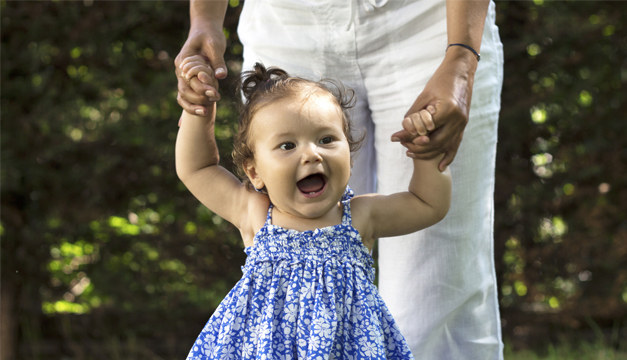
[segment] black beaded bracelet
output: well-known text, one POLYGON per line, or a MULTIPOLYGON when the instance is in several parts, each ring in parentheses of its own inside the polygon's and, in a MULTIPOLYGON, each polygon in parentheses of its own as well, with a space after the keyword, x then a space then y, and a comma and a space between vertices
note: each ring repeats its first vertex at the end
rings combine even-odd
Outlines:
POLYGON ((465 48, 473 52, 476 57, 478 62, 479 62, 481 58, 480 54, 471 47, 467 45, 458 43, 453 43, 455 44, 449 44, 449 47, 448 45, 447 50, 452 46, 460 46, 465 48))

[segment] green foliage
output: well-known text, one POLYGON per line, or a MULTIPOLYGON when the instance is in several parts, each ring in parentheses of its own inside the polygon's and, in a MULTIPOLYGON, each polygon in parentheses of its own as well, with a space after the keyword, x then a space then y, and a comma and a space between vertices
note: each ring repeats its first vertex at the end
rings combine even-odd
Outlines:
MULTIPOLYGON (((183 358, 211 312, 239 277, 244 258, 239 232, 196 201, 177 178, 174 169, 174 145, 180 108, 177 104, 173 61, 188 33, 188 4, 162 1, 130 2, 2 2, 1 180, 2 289, 3 321, 15 330, 18 358, 52 359, 63 358, 130 358, 134 359, 183 358)), ((497 271, 505 333, 518 342, 528 341, 533 334, 555 341, 554 333, 569 329, 617 327, 617 337, 623 336, 627 317, 627 168, 627 107, 627 7, 621 3, 549 2, 498 2, 498 23, 505 48, 506 64, 498 148, 495 228, 497 271)), ((231 0, 224 31, 229 43, 226 55, 231 77, 223 81, 216 133, 223 155, 227 155, 235 129, 235 93, 228 87, 241 67, 241 48, 236 31, 241 1, 231 0)), ((227 156, 223 156, 224 166, 231 166, 227 156)))
MULTIPOLYGON (((84 338, 107 340, 149 338, 163 339, 178 333, 181 345, 172 350, 180 358, 186 352, 205 321, 241 274, 239 267, 245 260, 238 231, 201 206, 178 180, 174 170, 174 145, 180 108, 176 102, 176 83, 173 61, 188 31, 188 4, 171 2, 85 2, 2 2, 2 286, 12 289, 10 295, 15 296, 15 329, 23 358, 41 357, 47 341, 60 337, 64 343, 84 338), (94 324, 81 332, 77 313, 94 324), (50 321, 62 321, 62 331, 50 327, 50 321)), ((218 131, 222 149, 228 151, 235 126, 234 93, 223 90, 218 131)), ((230 66, 238 67, 237 59, 228 58, 230 66)))
POLYGON ((504 331, 511 333, 516 325, 527 325, 531 334, 537 326, 553 325, 552 340, 559 330, 586 328, 585 317, 591 317, 604 327, 610 327, 615 319, 624 319, 627 315, 627 204, 627 127, 625 121, 627 98, 627 9, 624 5, 612 6, 607 3, 532 2, 498 2, 499 24, 505 50, 505 75, 497 157, 496 213, 495 234, 502 313, 508 324, 504 331))

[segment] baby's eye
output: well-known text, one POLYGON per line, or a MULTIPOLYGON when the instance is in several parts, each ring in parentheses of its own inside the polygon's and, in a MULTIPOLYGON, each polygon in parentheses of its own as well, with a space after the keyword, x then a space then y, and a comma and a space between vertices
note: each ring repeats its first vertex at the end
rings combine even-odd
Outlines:
POLYGON ((283 150, 291 150, 295 148, 295 144, 290 142, 285 143, 281 144, 279 148, 283 150))
POLYGON ((334 141, 333 137, 329 136, 327 136, 320 139, 319 143, 322 144, 329 144, 334 141))

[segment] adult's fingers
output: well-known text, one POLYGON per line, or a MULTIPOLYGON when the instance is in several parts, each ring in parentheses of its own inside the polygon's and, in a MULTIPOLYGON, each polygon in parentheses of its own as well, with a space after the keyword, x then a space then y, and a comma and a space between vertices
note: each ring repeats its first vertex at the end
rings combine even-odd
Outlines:
MULTIPOLYGON (((177 101, 180 106, 187 112, 193 115, 205 115, 207 114, 207 110, 204 106, 195 105, 189 102, 182 98, 180 91, 177 97, 177 101)), ((180 126, 180 121, 179 124, 180 126)))
POLYGON ((218 81, 213 76, 213 70, 210 66, 205 63, 187 63, 181 71, 183 72, 183 77, 188 81, 197 76, 201 82, 213 87, 213 88, 218 89, 219 87, 218 81))
POLYGON ((445 156, 441 161, 438 167, 440 171, 444 171, 453 161, 457 153, 458 148, 454 148, 446 152, 445 156))
POLYGON ((449 165, 452 163, 455 158, 462 140, 463 138, 463 132, 454 137, 450 144, 446 149, 445 157, 440 161, 439 168, 442 172, 449 165))
POLYGON ((422 144, 426 144, 431 141, 429 136, 416 136, 411 134, 407 130, 403 129, 404 130, 398 131, 391 136, 391 140, 394 142, 413 142, 418 145, 422 144))
POLYGON ((446 152, 448 142, 444 141, 446 134, 441 130, 443 129, 439 129, 426 136, 422 136, 411 139, 408 141, 401 141, 401 144, 409 150, 414 152, 418 154, 425 154, 433 152, 442 153, 446 152), (429 139, 426 142, 424 138, 429 139))
MULTIPOLYGON (((194 104, 203 105, 208 103, 209 101, 206 96, 202 90, 199 94, 192 88, 190 84, 192 80, 190 79, 189 81, 183 78, 179 77, 178 84, 178 89, 179 93, 183 99, 194 104)), ((193 79, 197 79, 195 76, 193 79)))
POLYGON ((418 153, 409 149, 405 152, 407 156, 415 159, 425 160, 429 160, 434 158, 442 154, 441 152, 435 151, 430 151, 423 153, 418 153))
POLYGON ((207 86, 203 86, 191 87, 200 95, 204 94, 209 97, 211 101, 215 101, 220 100, 215 98, 215 95, 218 94, 219 84, 217 80, 213 75, 213 70, 207 62, 204 56, 197 55, 192 57, 193 60, 184 59, 177 70, 186 81, 191 84, 193 79, 197 77, 199 81, 207 86), (213 93, 207 93, 207 91, 211 91, 213 93))
POLYGON ((205 84, 212 85, 217 91, 218 87, 219 89, 217 80, 209 74, 203 71, 201 71, 197 76, 200 81, 205 84))
POLYGON ((213 102, 220 100, 220 96, 216 89, 211 86, 204 83, 199 80, 199 77, 193 77, 190 81, 190 86, 196 94, 204 94, 205 96, 204 100, 200 103, 196 103, 203 105, 208 105, 213 102))
POLYGON ((179 76, 178 79, 178 90, 177 101, 182 108, 186 111, 191 114, 198 115, 202 115, 207 113, 207 108, 202 104, 208 104, 209 102, 206 96, 200 95, 193 90, 188 82, 183 78, 179 76), (200 113, 197 111, 201 111, 200 113))
POLYGON ((392 134, 390 139, 394 142, 406 141, 410 141, 414 138, 413 137, 408 131, 403 129, 392 134))
POLYGON ((442 149, 435 149, 432 147, 424 145, 417 145, 410 142, 401 142, 401 145, 404 146, 407 150, 412 152, 420 156, 426 156, 429 158, 430 154, 442 153, 442 149))
POLYGON ((175 71, 177 78, 177 87, 178 91, 177 100, 182 107, 187 111, 193 114, 195 109, 192 109, 188 106, 184 106, 187 104, 197 102, 195 103, 199 103, 203 101, 200 97, 200 95, 195 93, 193 89, 191 88, 188 80, 183 75, 180 69, 177 67, 175 71), (182 99, 186 101, 184 102, 178 101, 178 99, 182 99))

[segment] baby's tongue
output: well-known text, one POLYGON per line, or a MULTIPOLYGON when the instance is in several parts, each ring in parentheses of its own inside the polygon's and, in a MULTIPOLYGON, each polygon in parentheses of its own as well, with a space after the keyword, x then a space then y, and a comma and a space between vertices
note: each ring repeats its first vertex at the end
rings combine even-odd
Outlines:
POLYGON ((297 184, 297 186, 301 192, 308 193, 316 192, 321 190, 324 186, 324 180, 321 174, 315 174, 307 177, 301 180, 297 184))

